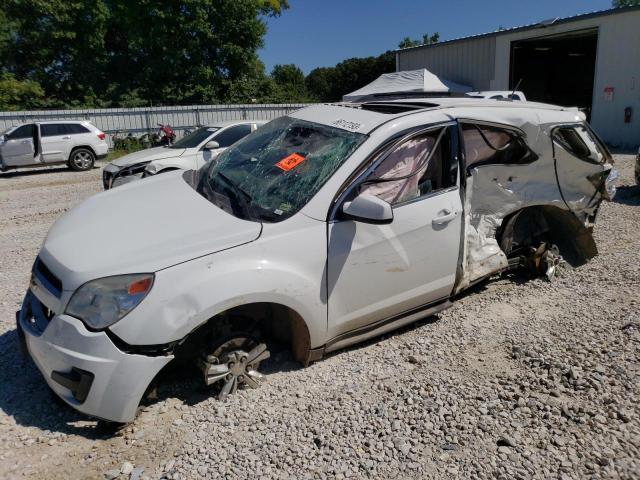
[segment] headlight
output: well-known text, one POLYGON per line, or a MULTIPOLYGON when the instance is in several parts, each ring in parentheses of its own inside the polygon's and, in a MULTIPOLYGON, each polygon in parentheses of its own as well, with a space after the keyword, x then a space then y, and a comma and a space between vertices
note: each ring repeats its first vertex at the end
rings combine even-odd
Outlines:
POLYGON ((113 324, 125 316, 143 300, 153 286, 154 274, 132 274, 107 277, 87 282, 75 291, 66 309, 65 313, 80 319, 89 327, 93 329, 103 329, 113 324))
POLYGON ((119 171, 119 176, 127 176, 131 175, 142 174, 147 166, 151 161, 147 161, 125 167, 119 171))

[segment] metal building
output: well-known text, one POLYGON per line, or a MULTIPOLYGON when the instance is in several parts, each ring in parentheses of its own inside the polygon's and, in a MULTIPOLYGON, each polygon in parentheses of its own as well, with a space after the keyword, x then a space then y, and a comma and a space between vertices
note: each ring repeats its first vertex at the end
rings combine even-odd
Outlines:
POLYGON ((551 19, 534 24, 446 41, 431 45, 419 46, 396 51, 396 67, 398 71, 425 68, 439 76, 463 84, 470 85, 476 90, 510 90, 518 86, 530 100, 569 106, 578 106, 586 111, 593 126, 606 142, 613 146, 636 147, 640 144, 640 7, 626 7, 600 11, 566 18, 551 19))

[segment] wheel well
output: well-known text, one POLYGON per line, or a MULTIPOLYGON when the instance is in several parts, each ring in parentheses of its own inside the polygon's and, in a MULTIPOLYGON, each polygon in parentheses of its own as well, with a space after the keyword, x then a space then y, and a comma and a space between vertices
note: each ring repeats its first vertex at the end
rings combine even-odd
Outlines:
POLYGON ((92 147, 88 145, 79 145, 73 147, 70 153, 68 161, 69 160, 70 160, 74 152, 75 151, 79 149, 86 149, 91 151, 95 158, 96 156, 96 154, 92 147))
POLYGON ((544 205, 527 207, 512 213, 504 219, 501 226, 496 235, 496 239, 507 257, 514 255, 524 247, 536 247, 542 242, 549 242, 557 246, 563 258, 571 265, 575 267, 582 265, 592 258, 597 255, 597 249, 590 230, 571 212, 554 206, 544 205))
POLYGON ((235 307, 220 313, 211 318, 188 335, 176 350, 176 356, 185 357, 196 355, 211 337, 221 333, 221 329, 223 325, 227 328, 235 322, 251 323, 254 328, 258 329, 267 341, 274 341, 286 347, 292 353, 294 358, 304 365, 308 365, 310 349, 310 335, 304 319, 294 310, 281 304, 261 302, 235 307))

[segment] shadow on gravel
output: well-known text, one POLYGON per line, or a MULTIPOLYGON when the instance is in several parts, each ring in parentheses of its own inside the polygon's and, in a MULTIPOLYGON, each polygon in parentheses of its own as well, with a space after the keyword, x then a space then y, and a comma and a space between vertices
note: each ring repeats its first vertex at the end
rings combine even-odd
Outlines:
MULTIPOLYGON (((12 170, 5 172, 0 172, 0 178, 7 178, 24 177, 66 172, 75 173, 81 173, 79 172, 74 172, 66 166, 59 166, 61 167, 38 168, 18 170, 12 170)), ((98 165, 94 165, 94 167, 90 170, 102 168, 98 165)))
POLYGON ((616 194, 614 197, 613 202, 632 206, 640 206, 640 185, 629 185, 627 186, 621 186, 617 188, 616 194))
MULTIPOLYGON (((76 411, 59 398, 50 390, 39 371, 30 358, 22 356, 18 342, 16 329, 0 334, 0 410, 15 420, 16 424, 28 427, 36 427, 43 431, 58 432, 69 435, 78 435, 92 440, 109 439, 119 434, 120 424, 99 421, 76 411)), ((215 387, 205 388, 201 379, 202 373, 192 364, 172 363, 159 374, 153 395, 141 403, 142 408, 170 398, 176 398, 189 406, 197 404, 217 394, 215 387)), ((272 351, 272 357, 264 362, 260 369, 263 374, 267 375, 278 372, 295 370, 301 368, 288 351, 277 346, 272 351)))

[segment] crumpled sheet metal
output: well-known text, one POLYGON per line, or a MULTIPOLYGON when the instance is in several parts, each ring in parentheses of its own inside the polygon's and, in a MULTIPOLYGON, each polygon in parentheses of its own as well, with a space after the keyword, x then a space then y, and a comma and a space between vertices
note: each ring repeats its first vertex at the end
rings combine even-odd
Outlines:
MULTIPOLYGON (((464 243, 462 266, 462 275, 456 289, 456 293, 463 290, 474 282, 508 267, 508 259, 500 247, 496 238, 496 234, 506 216, 525 207, 548 205, 567 210, 567 206, 562 197, 555 175, 553 152, 550 137, 550 128, 539 133, 539 127, 528 124, 524 129, 528 137, 536 139, 536 144, 528 143, 540 158, 528 165, 486 165, 473 168, 467 178, 465 208, 464 243)), ((570 185, 567 202, 583 223, 595 209, 601 198, 599 194, 594 198, 595 187, 587 181, 582 181, 587 175, 596 171, 601 171, 608 166, 590 164, 569 155, 558 174, 569 179, 579 179, 572 182, 568 181, 570 185)))

